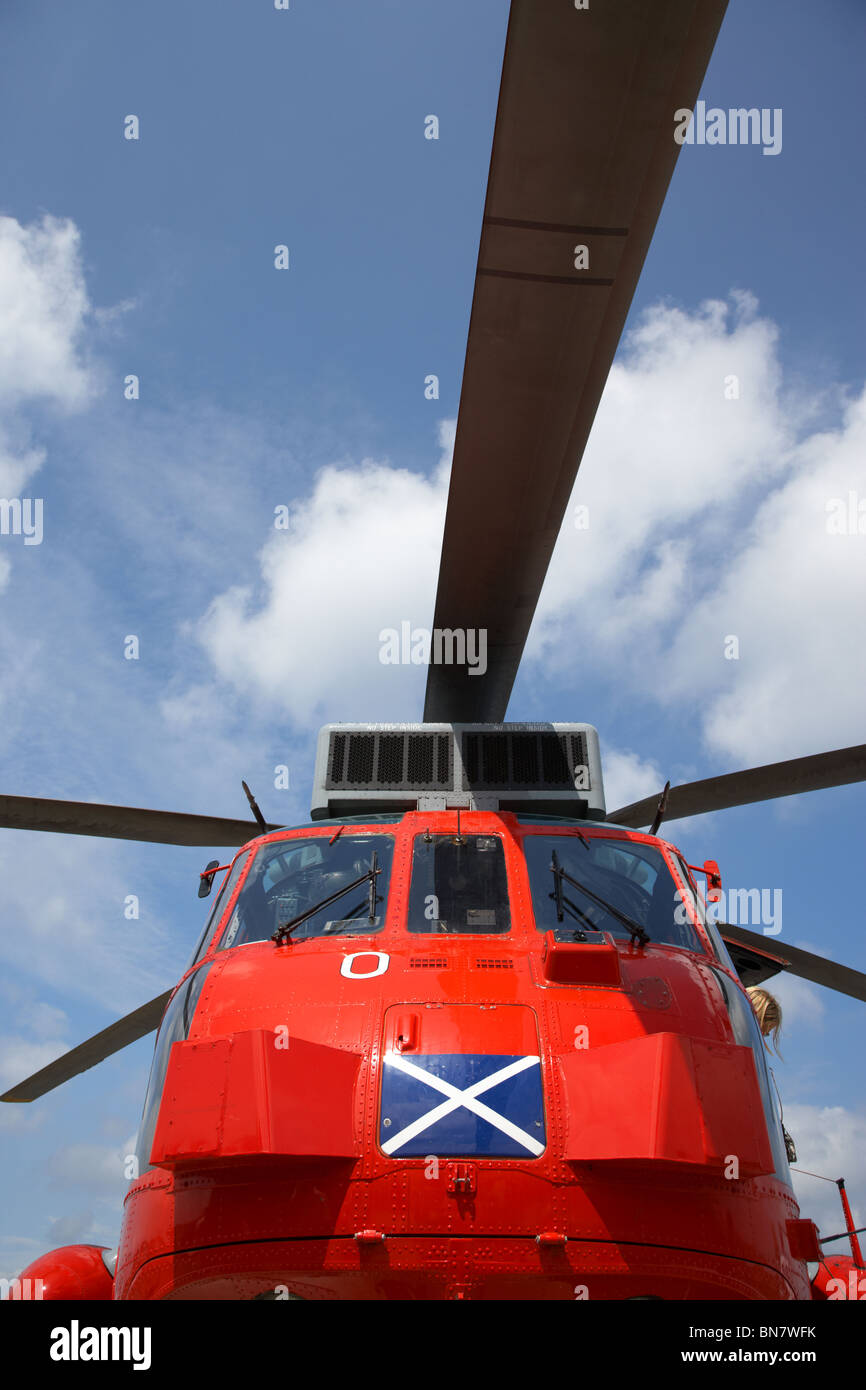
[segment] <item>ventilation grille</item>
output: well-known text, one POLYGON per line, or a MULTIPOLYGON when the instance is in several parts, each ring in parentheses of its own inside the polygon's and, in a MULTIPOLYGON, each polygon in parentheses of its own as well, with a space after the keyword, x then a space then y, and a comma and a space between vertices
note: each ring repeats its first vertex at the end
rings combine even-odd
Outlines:
POLYGON ((485 958, 483 959, 476 959, 474 963, 474 968, 479 969, 514 969, 514 963, 512 958, 485 958))
POLYGON ((453 784, 452 746, 450 737, 445 733, 365 732, 331 733, 328 759, 326 789, 371 789, 393 791, 450 791, 453 784))
POLYGON ((443 958, 421 957, 414 957, 409 959, 409 968, 416 969, 438 969, 447 968, 447 961, 443 958))
POLYGON ((516 788, 574 791, 576 770, 582 767, 581 789, 589 789, 587 746, 585 735, 578 733, 559 734, 547 732, 497 732, 493 733, 463 733, 462 756, 464 765, 463 790, 492 791, 516 788))
POLYGON ((594 726, 582 723, 368 723, 327 724, 320 731, 317 747, 312 806, 313 820, 351 815, 441 811, 461 806, 469 810, 519 812, 598 819, 606 816, 598 735, 594 726))

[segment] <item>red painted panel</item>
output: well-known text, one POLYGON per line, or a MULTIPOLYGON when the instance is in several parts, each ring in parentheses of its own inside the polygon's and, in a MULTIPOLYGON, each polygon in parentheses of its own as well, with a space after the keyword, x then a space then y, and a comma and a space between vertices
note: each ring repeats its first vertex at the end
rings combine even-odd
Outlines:
MULTIPOLYGON (((526 1006, 505 1004, 489 1005, 459 1004, 417 1009, 417 1037, 412 1050, 424 1054, 491 1054, 537 1056, 539 1045, 534 1011, 526 1006)), ((397 1051, 397 1037, 406 1017, 406 1006, 398 1005, 386 1010, 384 1029, 384 1051, 397 1051)))
POLYGON ((614 946, 608 942, 603 943, 557 942, 553 932, 546 932, 544 939, 542 964, 545 977, 549 981, 559 983, 580 983, 618 986, 621 981, 619 954, 614 946))
POLYGON ((575 1303, 575 1285, 585 1285, 590 1301, 652 1295, 666 1299, 789 1300, 793 1292, 778 1272, 757 1263, 656 1246, 570 1241, 563 1248, 540 1245, 532 1238, 485 1241, 460 1237, 385 1239, 367 1243, 353 1239, 219 1246, 149 1261, 141 1269, 126 1295, 131 1298, 195 1300, 204 1298, 236 1302, 269 1292, 312 1300, 454 1299, 460 1291, 469 1300, 561 1300, 575 1303))
POLYGON ((9 1295, 12 1300, 65 1301, 107 1301, 113 1298, 113 1280, 104 1262, 102 1253, 107 1247, 87 1245, 71 1245, 56 1249, 37 1258, 22 1271, 16 1284, 13 1280, 9 1295))
POLYGON ((261 1028, 218 1040, 175 1043, 172 1048, 150 1161, 160 1166, 252 1155, 353 1157, 360 1150, 353 1129, 354 1086, 360 1061, 359 1055, 261 1028))
POLYGON ((819 1237, 818 1229, 814 1222, 808 1219, 788 1220, 786 1224, 791 1254, 796 1259, 808 1262, 819 1262, 823 1257, 822 1249, 819 1243, 819 1237))
POLYGON ((748 1048, 699 1040, 675 1033, 655 1033, 626 1041, 578 1051, 562 1057, 568 1114, 565 1158, 574 1161, 606 1161, 679 1164, 721 1169, 732 1155, 738 1160, 740 1177, 772 1173, 773 1164, 752 1055, 748 1048))

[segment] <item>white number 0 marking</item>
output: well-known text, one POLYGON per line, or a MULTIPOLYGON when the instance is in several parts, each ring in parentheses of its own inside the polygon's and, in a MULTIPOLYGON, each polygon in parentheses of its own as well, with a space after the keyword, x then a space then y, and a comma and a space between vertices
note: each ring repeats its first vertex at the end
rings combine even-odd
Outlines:
POLYGON ((387 971, 390 959, 388 953, 380 952, 364 951, 345 955, 342 959, 340 970, 342 976, 352 979, 360 979, 373 978, 383 974, 387 971), (370 957, 375 956, 377 960, 376 968, 372 970, 356 971, 352 969, 353 962, 360 957, 370 957))

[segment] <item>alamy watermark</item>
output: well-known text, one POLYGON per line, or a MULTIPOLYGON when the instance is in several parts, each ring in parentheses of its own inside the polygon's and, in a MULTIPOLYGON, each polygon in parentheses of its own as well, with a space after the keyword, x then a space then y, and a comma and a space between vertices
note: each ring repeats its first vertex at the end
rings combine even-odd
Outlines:
POLYGON ((782 108, 732 108, 728 110, 712 107, 708 109, 704 101, 698 101, 694 109, 680 108, 674 114, 674 138, 677 144, 718 145, 763 145, 762 155, 778 155, 782 149, 782 108))
MULTIPOLYGON (((764 935, 773 936, 779 935, 782 930, 782 889, 752 888, 748 889, 718 889, 718 900, 705 902, 705 912, 708 919, 714 923, 759 927, 764 935)), ((674 912, 674 919, 677 924, 683 925, 690 921, 685 902, 691 902, 691 896, 678 889, 676 895, 677 906, 674 912)))
POLYGON ((4 1277, 0 1279, 0 1301, 27 1301, 34 1300, 41 1301, 44 1297, 44 1281, 40 1278, 33 1279, 27 1278, 22 1279, 18 1277, 11 1279, 4 1277))
POLYGON ((399 629, 387 628, 379 632, 379 659, 382 664, 451 665, 466 665, 470 676, 484 675, 487 668, 487 629, 433 629, 413 628, 410 621, 403 620, 399 629))
POLYGON ((43 499, 21 498, 0 498, 0 535, 4 536, 8 535, 23 536, 25 545, 40 545, 43 539, 43 499))
POLYGON ((827 533, 833 535, 866 535, 866 497, 861 498, 855 490, 849 490, 846 499, 838 498, 829 498, 825 504, 826 517, 825 528, 827 533))

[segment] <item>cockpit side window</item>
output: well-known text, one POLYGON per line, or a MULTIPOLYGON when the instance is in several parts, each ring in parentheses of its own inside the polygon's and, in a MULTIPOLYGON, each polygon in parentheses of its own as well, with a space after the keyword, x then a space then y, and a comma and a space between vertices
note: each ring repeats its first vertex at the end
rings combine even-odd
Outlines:
POLYGON ((790 1186, 790 1175, 783 1128, 771 1086, 766 1047, 752 1007, 744 991, 715 967, 711 967, 729 1015, 736 1044, 742 1047, 750 1047, 754 1057, 759 1088, 772 1151, 776 1176, 790 1186))
POLYGON ((702 897, 695 887, 694 881, 687 865, 678 853, 674 851, 675 866, 683 881, 686 899, 709 938, 714 954, 733 974, 737 973, 717 926, 702 897))
POLYGON ((211 911, 192 957, 185 970, 188 970, 201 959, 208 950, 226 907, 230 902, 236 886, 248 861, 248 853, 239 853, 217 892, 211 911))
POLYGON ((510 931, 511 919, 503 842, 499 836, 469 834, 425 835, 415 837, 408 919, 409 933, 502 934, 510 931))
POLYGON ((197 1004, 212 962, 206 962, 184 980, 172 996, 159 1027, 136 1147, 138 1174, 142 1173, 150 1167, 150 1155, 172 1046, 174 1042, 187 1040, 197 1004))

